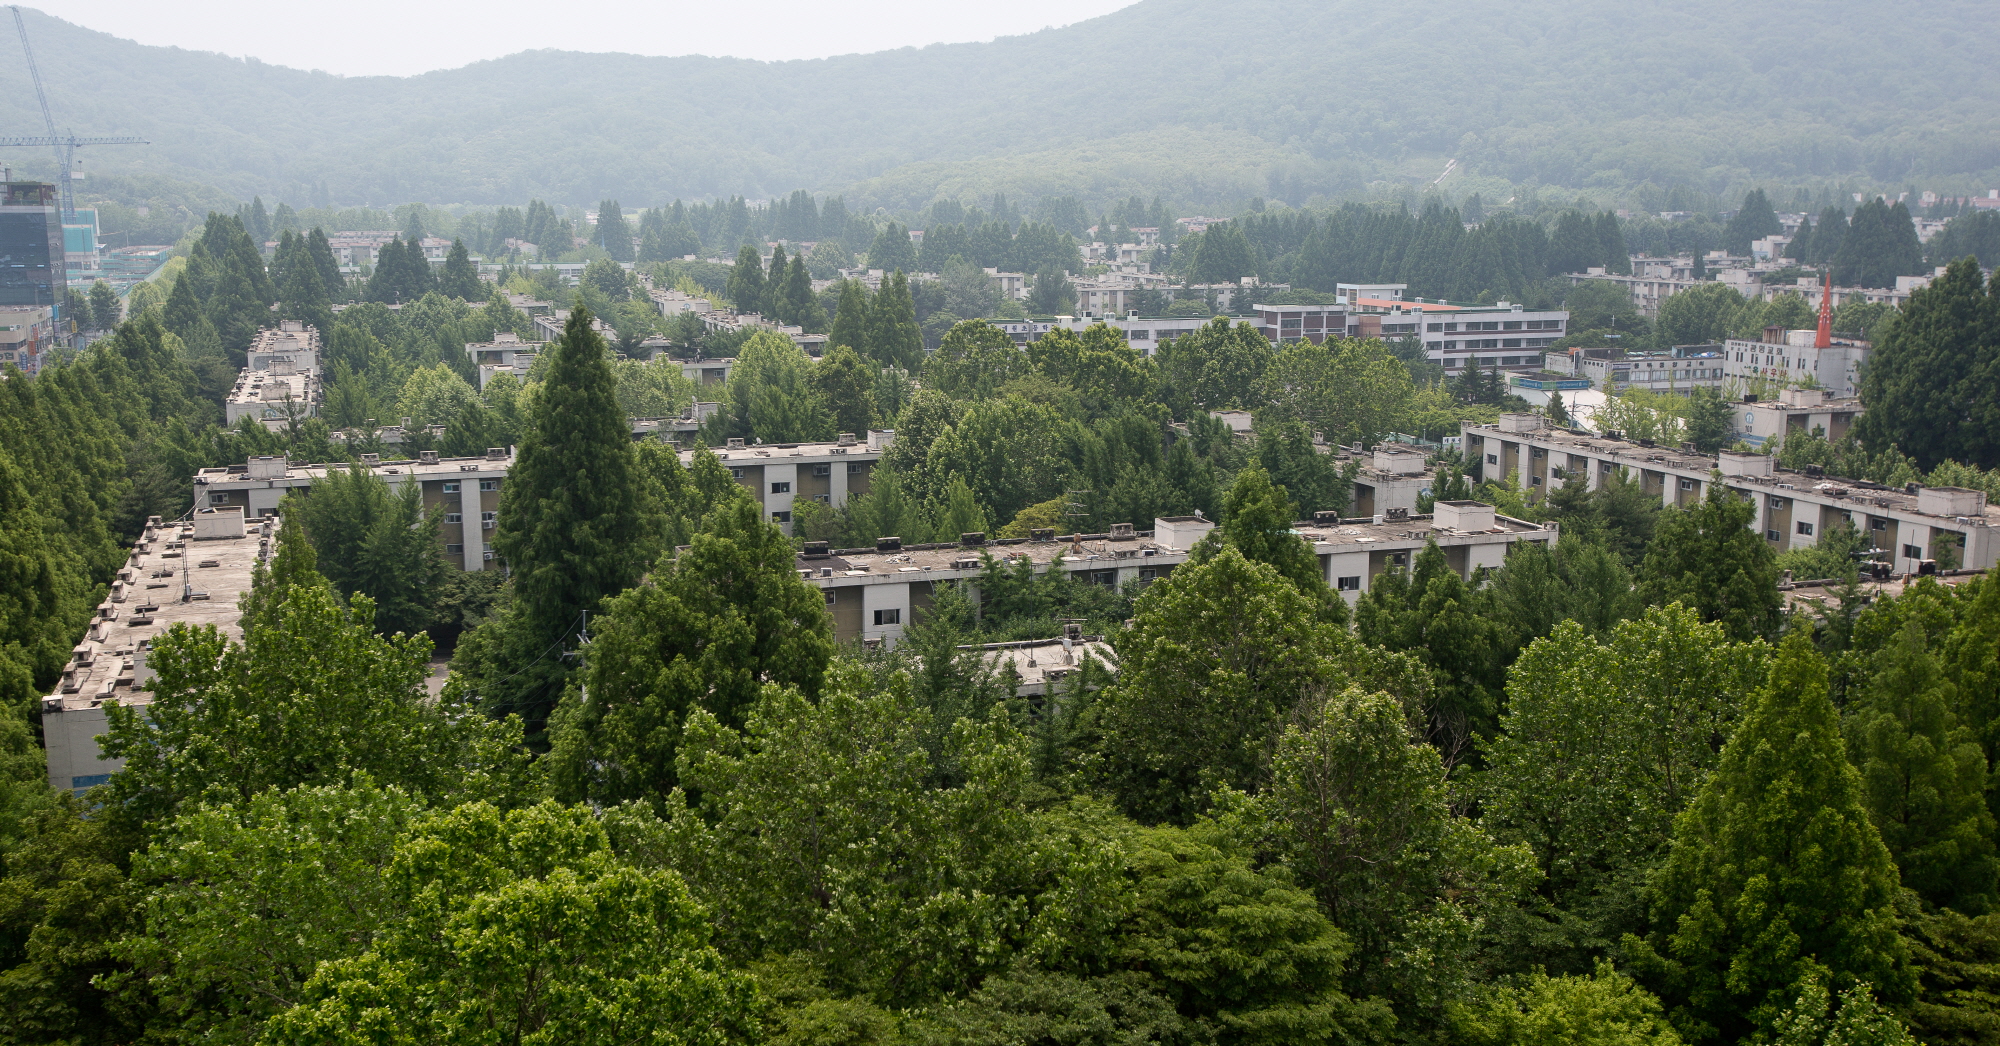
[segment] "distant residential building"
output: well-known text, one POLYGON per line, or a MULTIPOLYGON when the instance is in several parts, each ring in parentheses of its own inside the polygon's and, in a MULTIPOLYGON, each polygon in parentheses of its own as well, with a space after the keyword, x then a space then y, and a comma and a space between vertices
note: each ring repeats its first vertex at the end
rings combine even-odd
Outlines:
POLYGON ((151 516, 109 589, 87 633, 75 646, 54 691, 42 699, 41 720, 50 788, 78 792, 104 783, 123 766, 123 759, 103 757, 98 740, 107 731, 107 706, 142 707, 151 701, 147 687, 156 674, 148 662, 155 639, 173 625, 213 626, 230 640, 241 640, 239 596, 250 589, 254 568, 271 556, 279 520, 269 514, 248 518, 240 506, 210 510, 198 504, 188 520, 169 522, 151 516))
MULTIPOLYGON (((984 569, 983 552, 1008 565, 1026 564, 1037 574, 1061 569, 1078 581, 1114 588, 1149 585, 1186 563, 1193 546, 1216 526, 1212 521, 1196 516, 1156 518, 1150 531, 1137 530, 1132 524, 1115 524, 1109 533, 1065 535, 1042 529, 1023 539, 989 540, 985 534, 964 534, 959 541, 905 546, 898 538, 883 538, 871 549, 835 550, 810 542, 797 560, 802 576, 825 593, 837 640, 893 647, 933 604, 941 585, 978 580, 984 569)), ((1508 549, 1520 541, 1549 545, 1559 534, 1554 526, 1500 517, 1490 506, 1474 502, 1442 502, 1430 517, 1392 511, 1373 518, 1344 518, 1327 511, 1295 524, 1296 533, 1312 548, 1326 584, 1354 604, 1385 571, 1406 571, 1429 542, 1436 540, 1452 569, 1469 580, 1503 563, 1508 549)))
POLYGON ((1688 395, 1695 388, 1723 389, 1726 379, 1722 347, 1718 345, 1676 346, 1665 352, 1643 351, 1628 352, 1611 348, 1573 348, 1565 352, 1544 353, 1544 366, 1547 371, 1588 380, 1589 387, 1608 393, 1618 393, 1637 388, 1664 394, 1688 395))
POLYGON ((1734 438, 1760 450, 1791 435, 1816 434, 1830 441, 1837 441, 1849 434, 1855 421, 1865 411, 1857 398, 1830 398, 1823 389, 1793 389, 1781 390, 1775 399, 1766 400, 1747 395, 1740 403, 1732 404, 1731 426, 1734 438))
POLYGON ((496 375, 503 373, 513 374, 518 380, 526 381, 529 369, 543 347, 541 343, 524 342, 512 332, 502 332, 496 334, 491 342, 466 344, 465 349, 477 369, 479 389, 483 390, 496 375))
POLYGON ((0 368, 10 364, 31 377, 39 371, 46 351, 61 342, 55 319, 55 309, 51 306, 34 306, 28 307, 0 306, 0 368))
POLYGON ((1505 414, 1494 424, 1461 423, 1465 457, 1479 481, 1513 476, 1531 503, 1539 502, 1550 487, 1576 478, 1595 491, 1611 473, 1620 472, 1668 506, 1699 503, 1714 481, 1757 508, 1748 528, 1761 535, 1774 552, 1815 545, 1829 526, 1847 521, 1869 538, 1895 573, 1917 573, 1940 545, 1950 545, 1964 568, 1988 570, 2000 565, 2000 507, 1988 505, 1982 492, 1957 488, 1896 487, 1777 468, 1774 458, 1760 453, 1702 455, 1686 447, 1678 449, 1554 429, 1539 415, 1505 414))
POLYGON ((280 327, 260 330, 248 354, 247 363, 225 401, 225 421, 232 427, 244 418, 254 418, 270 431, 280 431, 294 423, 316 416, 322 399, 318 331, 293 321, 283 321, 280 327))
POLYGON ((1771 327, 1758 339, 1728 339, 1724 344, 1724 369, 1727 377, 1742 380, 1758 379, 1781 384, 1803 383, 1818 385, 1838 400, 1857 397, 1861 370, 1872 348, 1867 341, 1845 336, 1831 336, 1824 345, 1817 344, 1816 330, 1784 330, 1771 327))
POLYGON ((1481 370, 1534 371, 1543 369, 1543 352, 1565 334, 1570 314, 1557 310, 1529 311, 1524 306, 1503 302, 1490 306, 1413 303, 1400 313, 1391 313, 1401 324, 1420 322, 1427 357, 1453 374, 1470 367, 1481 370))

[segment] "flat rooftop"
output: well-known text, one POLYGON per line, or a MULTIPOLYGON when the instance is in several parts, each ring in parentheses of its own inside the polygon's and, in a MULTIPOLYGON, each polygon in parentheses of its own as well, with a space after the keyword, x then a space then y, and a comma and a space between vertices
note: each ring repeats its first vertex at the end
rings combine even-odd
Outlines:
POLYGON ((1118 663, 1112 645, 1101 636, 1085 636, 1080 639, 1057 638, 962 647, 959 649, 978 649, 987 668, 1004 679, 1011 673, 1015 682, 1015 692, 1021 696, 1039 696, 1047 693, 1051 684, 1061 686, 1061 680, 1076 671, 1086 658, 1092 658, 1115 670, 1118 663))
POLYGON ((997 539, 975 547, 952 543, 914 544, 892 552, 869 549, 832 550, 824 556, 802 555, 796 560, 801 570, 811 569, 815 580, 837 579, 845 577, 880 576, 930 571, 983 570, 982 551, 1007 565, 1024 558, 1042 568, 1061 556, 1069 564, 1101 564, 1107 568, 1117 564, 1160 557, 1185 557, 1186 550, 1172 549, 1153 540, 1149 532, 1136 532, 1131 539, 1113 540, 1107 535, 1081 535, 1073 542, 1068 535, 1056 540, 997 539))
MULTIPOLYGON (((1495 425, 1477 425, 1464 429, 1500 439, 1533 443, 1614 460, 1637 468, 1672 469, 1703 474, 1719 470, 1720 459, 1683 449, 1660 446, 1646 447, 1636 442, 1562 429, 1525 433, 1508 433, 1495 425)), ((1925 516, 1918 508, 1918 496, 1903 489, 1863 480, 1811 474, 1774 466, 1771 476, 1724 476, 1727 485, 1767 488, 1774 493, 1789 488, 1787 495, 1812 494, 1853 503, 1858 507, 1895 510, 1925 516)), ((2000 506, 1988 503, 1982 511, 1989 525, 2000 525, 2000 506)), ((1803 412, 1837 405, 1827 404, 1816 407, 1790 407, 1803 412)))
MULTIPOLYGON (((449 478, 465 472, 482 472, 507 469, 515 458, 510 447, 508 452, 500 457, 486 456, 448 458, 384 460, 361 465, 383 476, 415 475, 420 477, 449 478)), ((292 480, 323 477, 329 469, 346 469, 347 462, 330 463, 287 463, 282 472, 259 473, 250 464, 201 469, 195 476, 195 483, 204 484, 285 479, 292 480)))
POLYGON ((150 522, 136 543, 84 639, 76 645, 56 691, 44 699, 44 711, 76 711, 100 707, 107 699, 132 704, 151 673, 142 672, 143 657, 156 636, 175 625, 213 625, 230 640, 241 640, 239 597, 250 590, 253 568, 270 553, 278 524, 277 517, 252 518, 236 526, 237 512, 196 513, 197 522, 150 522), (233 534, 222 537, 197 536, 216 529, 233 534))

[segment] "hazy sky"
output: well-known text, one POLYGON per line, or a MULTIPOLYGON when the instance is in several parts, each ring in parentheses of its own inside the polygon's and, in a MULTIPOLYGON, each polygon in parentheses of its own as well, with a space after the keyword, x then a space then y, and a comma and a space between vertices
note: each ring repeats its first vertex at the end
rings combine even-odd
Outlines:
POLYGON ((773 60, 822 57, 944 42, 987 40, 1080 21, 1126 7, 1135 0, 1015 0, 1002 4, 902 0, 725 0, 699 3, 682 0, 486 0, 480 3, 439 4, 420 0, 348 0, 277 4, 244 0, 208 0, 188 6, 151 0, 32 0, 27 4, 74 23, 142 43, 251 56, 274 64, 350 75, 415 74, 538 48, 665 55, 705 54, 773 60))

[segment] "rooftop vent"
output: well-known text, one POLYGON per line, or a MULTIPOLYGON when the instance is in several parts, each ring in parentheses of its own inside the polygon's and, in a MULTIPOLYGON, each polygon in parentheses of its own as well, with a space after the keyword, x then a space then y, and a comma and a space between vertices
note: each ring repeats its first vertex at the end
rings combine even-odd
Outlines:
POLYGON ((742 438, 728 438, 726 445, 726 449, 743 449, 746 441, 742 438))
POLYGON ((1112 524, 1109 535, 1109 539, 1115 541, 1126 541, 1134 539, 1134 526, 1130 523, 1118 523, 1112 524))
POLYGON ((876 541, 876 551, 881 553, 900 551, 902 547, 902 542, 900 536, 888 536, 886 537, 878 537, 876 541))
POLYGON ((360 456, 361 462, 365 465, 372 466, 378 464, 381 456, 377 453, 364 453, 360 456))
POLYGON ((1031 528, 1030 533, 1030 540, 1036 542, 1051 542, 1055 540, 1055 528, 1031 528))
POLYGON ((985 544, 985 534, 981 532, 967 532, 960 535, 960 544, 964 547, 975 547, 985 544))
POLYGON ((504 460, 508 457, 507 448, 501 447, 488 447, 486 454, 487 461, 499 461, 504 460))
POLYGON ((830 545, 828 541, 808 541, 803 544, 803 554, 807 557, 814 558, 828 556, 830 545))
POLYGON ((432 450, 419 451, 419 464, 436 464, 438 461, 438 453, 432 450))
POLYGON ((1314 513, 1313 518, 1313 523, 1318 526, 1333 526, 1338 524, 1341 517, 1340 513, 1336 511, 1321 510, 1314 513))

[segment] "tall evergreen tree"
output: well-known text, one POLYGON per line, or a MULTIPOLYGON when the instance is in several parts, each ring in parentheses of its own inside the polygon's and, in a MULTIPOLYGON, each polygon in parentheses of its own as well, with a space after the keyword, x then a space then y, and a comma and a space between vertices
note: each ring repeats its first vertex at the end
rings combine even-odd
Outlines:
POLYGON ((872 358, 874 354, 868 338, 871 315, 871 305, 865 284, 857 280, 847 280, 842 283, 828 341, 829 348, 844 346, 851 348, 863 356, 872 358))
POLYGON ((730 299, 738 313, 752 313, 761 310, 765 293, 762 263, 757 248, 746 243, 740 250, 728 277, 727 292, 730 299))
POLYGON ((1671 508, 1661 514, 1652 543, 1636 579, 1647 604, 1660 605, 1678 601, 1699 612, 1704 620, 1721 622, 1734 640, 1743 641, 1776 632, 1782 602, 1777 589, 1778 574, 1770 544, 1747 526, 1756 518, 1757 504, 1740 498, 1722 483, 1711 483, 1702 503, 1688 508, 1671 508))
POLYGON ((783 324, 791 324, 795 322, 791 317, 791 303, 787 294, 786 282, 788 275, 788 257, 780 244, 774 248, 764 282, 764 292, 760 310, 767 318, 783 324))
POLYGON ((1809 250, 1799 255, 1800 260, 1810 265, 1826 265, 1837 255, 1849 229, 1848 215, 1839 207, 1828 207, 1822 211, 1814 225, 1809 250))
POLYGON ((605 200, 600 203, 597 213, 596 241, 616 262, 631 262, 635 260, 632 232, 624 217, 620 204, 615 200, 605 200))
POLYGON ((463 239, 455 239, 438 280, 438 291, 445 296, 467 302, 478 302, 486 298, 485 286, 471 260, 463 239))
POLYGON ((1629 275, 1631 271, 1630 259, 1622 229, 1616 215, 1608 210, 1599 214, 1596 224, 1607 272, 1614 274, 1629 275))
POLYGON ((2000 321, 2000 287, 1986 287, 1974 257, 1954 261, 1943 276, 1913 294, 1876 348, 1862 377, 1862 395, 1869 408, 1857 422, 1857 435, 1872 448, 1896 447, 1928 470, 1949 459, 1989 468, 2000 467, 2000 343, 1991 335, 2000 321))
POLYGON ((1864 806, 1861 777, 1847 759, 1838 716, 1829 697, 1827 668, 1804 633, 1792 633, 1779 650, 1770 674, 1698 795, 1677 821, 1670 855, 1654 883, 1651 947, 1684 1027, 1735 1041, 1773 1028, 1808 978, 1829 974, 1836 985, 1870 984, 1893 1004, 1910 998, 1914 985, 1905 945, 1896 932, 1897 871, 1864 806))
POLYGON ((306 237, 306 252, 319 274, 325 286, 325 292, 329 301, 347 301, 347 278, 341 273, 339 263, 332 251, 330 243, 323 230, 316 225, 306 237))
POLYGON ((568 669, 548 651, 558 644, 574 644, 584 614, 637 579, 654 551, 658 522, 646 494, 626 416, 618 405, 608 350, 586 307, 572 308, 562 338, 548 351, 549 367, 521 437, 516 460, 503 486, 493 545, 513 577, 514 601, 507 617, 489 623, 460 643, 460 658, 477 686, 492 681, 487 699, 508 711, 521 711, 532 729, 539 727, 557 698, 568 669))
POLYGON ((794 255, 787 267, 782 292, 789 323, 798 325, 808 333, 826 333, 828 323, 825 311, 812 291, 812 279, 802 255, 794 255))
POLYGON ((917 254, 907 228, 894 222, 890 222, 880 230, 868 252, 867 264, 871 268, 882 270, 885 274, 896 271, 915 271, 917 261, 917 254))
POLYGON ((899 270, 886 280, 881 292, 875 296, 869 319, 868 349, 878 364, 885 367, 899 367, 911 371, 917 370, 924 358, 923 336, 916 320, 915 308, 907 277, 899 270))
POLYGON ((1747 193, 1742 205, 1727 225, 1725 231, 1725 246, 1732 255, 1749 255, 1752 241, 1781 233, 1783 228, 1765 192, 1761 189, 1754 189, 1747 193))
POLYGON ((1976 914, 1992 910, 1996 900, 1995 821, 1984 800, 1989 773, 1983 749, 1953 711, 1958 694, 1928 646, 1924 626, 1913 618, 1878 655, 1874 679, 1847 719, 1850 754, 1862 777, 1864 803, 1902 873, 1902 882, 1930 903, 1976 914))

